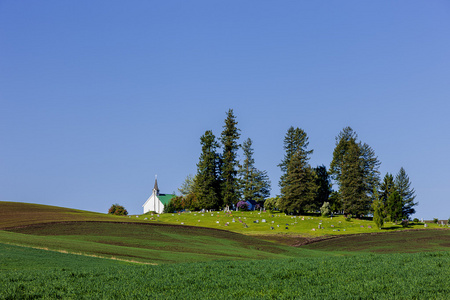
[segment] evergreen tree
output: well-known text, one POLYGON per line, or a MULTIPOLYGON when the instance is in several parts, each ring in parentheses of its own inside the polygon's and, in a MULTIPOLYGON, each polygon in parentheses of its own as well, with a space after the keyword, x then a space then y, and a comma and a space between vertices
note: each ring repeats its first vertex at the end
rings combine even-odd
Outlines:
POLYGON ((283 160, 279 165, 283 173, 280 179, 281 195, 279 203, 279 209, 288 213, 302 213, 308 209, 312 208, 317 191, 316 178, 315 172, 308 163, 309 156, 314 150, 307 150, 308 143, 308 138, 306 134, 302 129, 290 127, 286 135, 284 142, 284 148, 286 152, 283 160))
POLYGON ((392 174, 388 173, 384 176, 384 177, 380 187, 381 191, 380 192, 380 198, 385 206, 387 202, 387 200, 392 192, 395 190, 394 185, 394 178, 392 174))
POLYGON ((280 179, 279 184, 281 188, 284 184, 285 178, 287 175, 287 171, 292 157, 295 153, 299 152, 303 153, 307 160, 309 160, 308 155, 311 155, 313 152, 313 150, 306 150, 309 144, 307 135, 303 130, 299 128, 295 128, 291 126, 288 130, 284 140, 284 144, 283 147, 285 151, 284 157, 281 163, 278 165, 283 173, 280 179))
POLYGON ((373 190, 377 185, 379 181, 379 173, 378 169, 380 164, 372 148, 365 143, 357 142, 357 134, 349 127, 345 127, 336 138, 336 146, 333 153, 333 159, 330 166, 330 172, 337 183, 339 187, 339 195, 344 213, 349 213, 353 215, 363 215, 368 213, 371 209, 371 203, 373 199, 373 190))
POLYGON ((331 191, 331 193, 329 197, 330 208, 332 212, 340 212, 343 210, 341 201, 340 196, 338 191, 331 191))
POLYGON ((253 155, 252 142, 249 137, 242 145, 243 154, 244 158, 242 165, 240 166, 239 173, 241 189, 241 193, 243 197, 244 201, 253 200, 254 180, 254 162, 253 155))
POLYGON ((330 177, 327 171, 325 166, 321 165, 323 166, 319 166, 314 169, 316 176, 316 184, 318 188, 314 202, 313 207, 313 209, 319 209, 325 202, 329 202, 329 197, 331 193, 332 189, 331 190, 332 186, 330 177))
POLYGON ((221 169, 222 173, 222 196, 224 205, 236 204, 239 199, 239 183, 237 179, 237 168, 238 170, 237 152, 239 148, 238 140, 240 135, 240 130, 236 127, 238 123, 233 113, 233 109, 229 109, 225 122, 221 136, 221 140, 223 147, 223 152, 221 169))
POLYGON ((369 212, 368 205, 369 198, 365 195, 363 172, 360 157, 360 149, 356 143, 351 143, 347 148, 344 163, 341 168, 341 175, 339 185, 341 198, 343 209, 346 214, 350 214, 354 216, 358 216, 369 212))
POLYGON ((391 221, 396 223, 402 219, 403 215, 402 211, 403 205, 401 196, 397 191, 393 191, 389 196, 387 201, 387 205, 388 217, 389 217, 391 221))
POLYGON ((414 208, 418 203, 414 201, 415 197, 415 192, 413 188, 411 188, 411 184, 408 176, 402 166, 395 178, 394 184, 395 190, 399 193, 401 197, 403 202, 402 209, 402 213, 405 218, 409 218, 412 214, 416 213, 414 208))
POLYGON ((370 146, 365 143, 360 142, 359 146, 361 150, 361 155, 360 159, 362 160, 363 174, 365 189, 366 193, 369 198, 369 207, 371 202, 374 200, 374 195, 373 193, 379 185, 380 177, 380 173, 378 169, 381 164, 375 154, 374 150, 370 146))
POLYGON ((219 146, 212 131, 206 131, 204 135, 201 138, 202 152, 197 165, 197 174, 195 178, 194 191, 197 200, 200 207, 207 209, 217 208, 221 207, 220 196, 219 194, 220 182, 219 178, 220 174, 219 164, 220 166, 220 157, 216 152, 217 147, 219 146))
POLYGON ((261 205, 270 194, 270 182, 266 171, 261 171, 255 168, 254 163, 253 155, 254 151, 252 147, 252 141, 249 137, 243 144, 242 146, 244 157, 243 163, 240 167, 239 171, 240 179, 241 191, 244 201, 251 200, 258 201, 261 205))
POLYGON ((353 129, 349 127, 345 127, 339 134, 336 138, 336 144, 335 148, 333 152, 333 159, 330 166, 330 173, 335 181, 340 182, 342 174, 342 168, 347 159, 348 148, 352 145, 356 143, 357 136, 353 129))

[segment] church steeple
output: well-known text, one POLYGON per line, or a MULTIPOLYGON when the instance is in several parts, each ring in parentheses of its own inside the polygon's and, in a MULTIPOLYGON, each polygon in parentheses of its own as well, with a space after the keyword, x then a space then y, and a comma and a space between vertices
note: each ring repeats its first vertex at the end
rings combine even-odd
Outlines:
POLYGON ((156 195, 159 195, 159 190, 157 182, 157 175, 155 175, 155 182, 154 186, 153 191, 156 195))

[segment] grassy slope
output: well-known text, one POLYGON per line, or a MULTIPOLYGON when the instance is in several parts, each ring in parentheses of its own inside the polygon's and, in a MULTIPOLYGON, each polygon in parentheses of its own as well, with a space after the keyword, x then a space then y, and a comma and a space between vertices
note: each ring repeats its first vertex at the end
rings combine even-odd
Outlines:
MULTIPOLYGON (((330 218, 325 218, 314 216, 299 217, 295 216, 287 216, 281 213, 260 212, 233 212, 228 214, 223 212, 203 213, 179 213, 172 214, 129 216, 117 216, 65 208, 43 205, 0 201, 0 230, 5 228, 52 222, 79 221, 98 221, 156 223, 186 225, 199 227, 214 228, 251 235, 266 235, 289 234, 313 237, 328 235, 342 235, 349 234, 383 232, 402 229, 402 226, 387 223, 385 229, 378 230, 372 221, 352 219, 349 223, 341 216, 330 218), (243 226, 244 222, 248 227, 243 226), (263 219, 267 221, 262 223, 263 219)), ((434 224, 428 224, 428 228, 440 228, 434 224)), ((423 225, 414 225, 409 228, 423 228, 423 225)))
POLYGON ((10 229, 0 230, 0 242, 69 252, 111 257, 142 262, 161 263, 190 262, 207 261, 221 259, 257 259, 280 258, 318 255, 317 252, 289 247, 257 239, 253 237, 227 231, 207 228, 164 224, 136 223, 144 220, 137 218, 117 217, 56 207, 10 202, 4 205, 5 209, 0 214, 1 225, 10 229), (99 220, 102 222, 94 222, 90 220, 99 220))
POLYGON ((206 213, 191 213, 152 215, 121 217, 57 207, 22 203, 1 202, 3 208, 0 214, 0 228, 15 227, 0 232, 0 242, 9 243, 110 257, 146 262, 161 263, 206 261, 220 259, 278 258, 321 255, 334 255, 329 251, 412 251, 411 248, 429 250, 448 250, 448 243, 436 242, 443 237, 434 235, 428 229, 424 235, 417 238, 410 233, 408 241, 404 235, 402 241, 396 244, 388 235, 378 235, 362 237, 348 236, 313 244, 301 249, 283 246, 283 244, 301 243, 305 236, 341 235, 351 233, 372 233, 383 232, 375 228, 371 221, 360 220, 344 221, 342 217, 324 218, 310 216, 296 217, 279 214, 248 212, 235 212, 226 214, 222 212, 206 213), (405 250, 403 244, 414 245, 405 250), (192 226, 169 225, 181 223, 192 226), (202 227, 209 226, 230 231, 202 227), (273 241, 276 243, 265 242, 261 239, 273 241), (94 220, 103 222, 85 222, 94 220), (257 240, 249 234, 259 237, 257 240), (428 233, 430 238, 425 239, 428 233))
MULTIPOLYGON (((225 213, 221 211, 220 212, 200 213, 196 212, 188 213, 178 213, 170 214, 133 216, 129 219, 140 219, 145 222, 154 223, 158 223, 181 224, 193 226, 223 229, 230 231, 251 235, 265 235, 269 234, 274 235, 281 234, 300 235, 310 237, 316 237, 328 235, 340 235, 366 233, 372 233, 399 230, 403 229, 400 225, 396 225, 392 223, 386 223, 384 229, 378 230, 373 221, 354 219, 346 222, 343 216, 339 216, 331 218, 324 218, 317 216, 290 216, 283 213, 257 212, 237 212, 225 213), (242 224, 246 223, 247 227, 242 224)), ((424 228, 423 224, 418 225, 411 225, 410 228, 424 228)), ((435 224, 427 224, 428 228, 436 228, 440 226, 435 224)))
POLYGON ((46 224, 14 229, 6 231, 0 231, 0 237, 2 241, 6 241, 10 243, 59 250, 66 250, 70 252, 77 252, 106 257, 114 257, 142 262, 163 263, 206 261, 220 259, 261 259, 294 257, 317 254, 316 252, 279 245, 243 235, 226 231, 201 228, 193 228, 182 226, 127 223, 81 222, 83 223, 66 223, 46 224))

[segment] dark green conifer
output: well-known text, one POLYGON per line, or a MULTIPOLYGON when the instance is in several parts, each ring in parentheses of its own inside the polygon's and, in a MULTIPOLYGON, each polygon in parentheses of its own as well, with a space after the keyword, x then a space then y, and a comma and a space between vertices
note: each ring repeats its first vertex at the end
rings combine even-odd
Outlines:
POLYGON ((219 163, 220 165, 220 158, 216 151, 217 147, 219 146, 212 131, 206 131, 204 135, 201 138, 202 152, 197 165, 197 174, 195 178, 194 188, 194 192, 200 207, 207 209, 215 209, 222 206, 219 193, 220 182, 219 178, 220 174, 219 163))
POLYGON ((387 206, 388 216, 391 221, 396 223, 404 218, 402 210, 403 206, 401 195, 398 192, 394 190, 389 196, 387 202, 387 206))
MULTIPOLYGON (((325 202, 329 202, 329 197, 332 191, 332 186, 330 176, 327 171, 326 167, 323 165, 315 168, 314 169, 316 176, 316 184, 318 188, 313 205, 312 204, 313 209, 319 209, 325 202)), ((330 204, 330 208, 331 210, 331 206, 330 204)))
POLYGON ((242 147, 244 158, 242 165, 240 167, 239 171, 241 187, 241 191, 244 201, 253 200, 259 202, 261 205, 270 194, 270 182, 266 171, 261 171, 257 169, 254 165, 254 160, 253 155, 254 151, 252 147, 252 141, 249 137, 248 139, 244 141, 242 147))
POLYGON ((314 150, 306 150, 309 144, 307 135, 302 129, 290 127, 284 139, 284 148, 286 152, 283 160, 279 165, 283 173, 280 179, 281 196, 279 202, 279 209, 287 213, 301 213, 309 209, 313 208, 314 200, 317 192, 316 177, 315 172, 308 163, 309 159, 308 155, 314 150))
POLYGON ((404 217, 408 218, 416 212, 414 208, 418 203, 414 201, 415 197, 415 192, 413 188, 411 188, 411 183, 408 176, 402 166, 395 178, 394 183, 395 190, 399 193, 402 198, 403 204, 402 212, 404 217))
POLYGON ((330 172, 337 183, 339 187, 339 195, 344 213, 358 216, 367 214, 371 209, 371 203, 373 199, 373 191, 379 181, 379 173, 378 169, 380 164, 372 148, 365 143, 357 142, 357 134, 349 127, 345 127, 336 138, 336 146, 333 153, 333 159, 330 166, 330 172))
POLYGON ((238 163, 237 156, 237 152, 240 146, 238 142, 240 135, 239 130, 237 127, 238 122, 237 122, 232 109, 229 108, 221 136, 221 140, 223 147, 222 163, 221 167, 222 185, 221 192, 224 205, 236 204, 240 198, 239 191, 239 183, 237 179, 238 163))
POLYGON ((383 179, 383 182, 381 183, 380 190, 380 198, 385 205, 391 193, 395 190, 394 185, 394 178, 392 174, 388 173, 387 173, 383 179))

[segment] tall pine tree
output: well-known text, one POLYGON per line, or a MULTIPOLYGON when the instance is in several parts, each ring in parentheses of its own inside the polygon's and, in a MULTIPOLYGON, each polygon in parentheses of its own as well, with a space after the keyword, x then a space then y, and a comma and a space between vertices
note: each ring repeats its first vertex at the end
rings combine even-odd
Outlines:
POLYGON ((385 205, 391 193, 395 190, 394 183, 394 179, 392 175, 393 174, 387 173, 384 177, 380 187, 380 198, 385 205))
POLYGON ((319 166, 314 169, 316 176, 316 184, 318 188, 314 202, 313 207, 316 210, 320 208, 325 202, 329 202, 329 197, 332 191, 332 186, 330 177, 325 166, 324 165, 320 166, 319 166))
POLYGON ((281 197, 279 201, 279 209, 288 213, 301 213, 313 207, 315 197, 317 192, 316 177, 315 172, 308 163, 309 159, 308 155, 312 154, 313 150, 306 150, 309 144, 307 135, 302 129, 290 127, 288 130, 284 140, 284 148, 286 152, 282 161, 279 165, 283 173, 280 179, 279 186, 280 184, 281 197))
POLYGON ((202 152, 197 165, 197 174, 195 178, 194 188, 194 192, 200 207, 207 209, 216 209, 222 206, 220 199, 220 171, 219 167, 220 163, 220 156, 216 151, 219 146, 212 131, 206 131, 204 135, 201 138, 202 152))
POLYGON ((380 164, 372 148, 365 143, 357 142, 357 134, 349 127, 345 127, 336 138, 336 146, 333 153, 333 159, 330 166, 330 172, 337 183, 339 187, 339 195, 344 213, 358 216, 366 214, 371 210, 371 203, 373 200, 373 191, 379 181, 379 173, 378 169, 380 164))
POLYGON ((254 151, 252 147, 252 141, 249 137, 248 139, 244 141, 242 147, 244 158, 242 165, 240 167, 239 171, 241 187, 241 191, 244 201, 253 200, 259 202, 261 205, 270 194, 270 182, 266 171, 261 171, 257 169, 254 165, 254 160, 253 155, 254 151))
POLYGON ((411 188, 411 183, 408 176, 405 171, 402 166, 395 178, 394 182, 395 190, 399 193, 403 201, 402 208, 403 217, 408 218, 416 212, 414 208, 418 203, 414 201, 415 197, 415 192, 413 188, 411 188))
POLYGON ((222 182, 222 197, 224 205, 236 204, 240 198, 239 191, 239 183, 237 177, 238 166, 237 153, 240 146, 238 142, 240 135, 239 130, 237 127, 238 122, 237 122, 232 109, 229 109, 221 135, 221 140, 223 147, 222 164, 221 168, 222 182))
POLYGON ((403 202, 401 196, 398 192, 394 190, 388 197, 386 207, 387 205, 388 216, 391 221, 396 223, 401 220, 404 216, 403 217, 402 206, 403 202))

